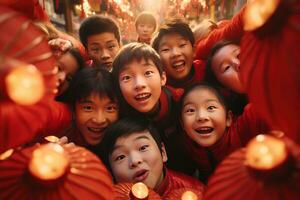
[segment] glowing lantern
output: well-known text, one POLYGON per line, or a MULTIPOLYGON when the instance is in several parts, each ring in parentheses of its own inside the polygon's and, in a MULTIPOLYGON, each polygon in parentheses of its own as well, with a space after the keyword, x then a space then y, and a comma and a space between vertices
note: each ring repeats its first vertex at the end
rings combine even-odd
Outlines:
POLYGON ((247 148, 236 151, 227 157, 217 168, 215 172, 209 180, 206 192, 203 198, 208 200, 213 199, 224 199, 247 200, 257 199, 272 200, 286 199, 293 200, 299 199, 300 193, 300 178, 299 174, 300 170, 299 166, 300 162, 299 156, 300 154, 300 148, 286 138, 281 139, 265 135, 259 135, 248 143, 247 148))
POLYGON ((34 151, 31 159, 29 163, 29 172, 35 177, 41 180, 54 180, 59 178, 63 176, 66 172, 69 166, 69 160, 68 156, 60 145, 52 143, 49 143, 49 144, 41 146, 41 147, 35 150, 34 151))
POLYGON ((132 186, 131 193, 132 194, 134 198, 139 199, 144 199, 148 197, 149 193, 147 186, 144 183, 140 182, 138 183, 137 183, 132 186))
POLYGON ((191 191, 187 191, 183 193, 181 199, 182 200, 198 200, 198 199, 197 195, 193 192, 191 191))
POLYGON ((12 100, 19 104, 24 105, 31 105, 36 103, 43 97, 45 88, 44 85, 43 77, 39 71, 33 65, 29 65, 18 63, 21 64, 21 65, 16 67, 10 71, 8 75, 5 77, 5 81, 8 95, 12 100))
POLYGON ((244 26, 244 30, 249 31, 254 30, 262 26, 270 17, 275 11, 280 1, 281 0, 251 0, 247 5, 244 15, 244 22, 245 20, 244 26))
POLYGON ((203 191, 200 191, 193 188, 184 187, 182 188, 176 189, 171 192, 167 195, 165 199, 168 200, 202 200, 203 196, 203 191))
POLYGON ((139 183, 132 184, 134 183, 120 183, 114 186, 115 198, 115 199, 122 200, 128 200, 132 199, 139 200, 143 199, 156 200, 160 200, 161 198, 159 195, 152 190, 147 187, 144 183, 139 182, 139 183))
POLYGON ((284 142, 271 136, 265 135, 259 135, 255 137, 255 138, 251 140, 247 146, 246 155, 245 154, 246 160, 246 164, 251 167, 255 169, 257 169, 266 170, 271 169, 283 163, 287 157, 287 153, 286 148, 284 142))
POLYGON ((40 200, 45 199, 53 200, 72 199, 114 199, 112 183, 112 178, 100 160, 95 155, 83 148, 74 146, 66 148, 54 143, 50 143, 42 145, 36 145, 32 147, 16 151, 7 159, 0 161, 0 199, 10 199, 14 200, 21 199, 36 199, 40 200))

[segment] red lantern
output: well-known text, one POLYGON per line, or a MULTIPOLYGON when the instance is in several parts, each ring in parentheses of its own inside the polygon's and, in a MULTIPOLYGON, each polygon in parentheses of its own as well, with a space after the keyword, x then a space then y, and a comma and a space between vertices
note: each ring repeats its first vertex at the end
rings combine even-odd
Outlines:
POLYGON ((245 86, 250 99, 258 109, 262 116, 266 118, 269 123, 275 128, 283 131, 298 143, 300 143, 300 136, 299 132, 300 128, 299 117, 300 103, 299 105, 300 93, 300 61, 299 56, 300 48, 300 16, 299 14, 300 0, 295 1, 287 0, 280 3, 275 11, 270 17, 265 19, 265 23, 260 27, 250 32, 246 32, 241 42, 241 78, 245 86))
MULTIPOLYGON (((54 90, 56 90, 56 83, 55 68, 56 62, 51 52, 48 42, 42 32, 26 18, 19 13, 13 11, 8 8, 0 6, 0 73, 0 86, 1 90, 0 101, 0 119, 1 123, 0 130, 0 152, 16 147, 34 138, 44 126, 48 124, 50 109, 49 102, 54 100, 54 90)), ((55 112, 55 109, 51 109, 51 111, 55 112)))
POLYGON ((219 165, 211 178, 210 178, 204 198, 208 200, 213 199, 247 200, 259 199, 270 200, 276 200, 285 199, 294 200, 299 199, 300 195, 300 148, 287 139, 280 139, 265 135, 260 135, 248 143, 247 148, 236 151, 229 156, 219 165))
POLYGON ((36 145, 32 147, 15 152, 7 159, 0 161, 0 199, 51 199, 55 200, 66 199, 114 199, 113 195, 112 178, 100 160, 94 154, 81 147, 72 147, 64 148, 57 144, 50 143, 43 145, 36 145))
POLYGON ((114 188, 115 196, 115 200, 129 200, 133 199, 137 200, 140 199, 157 200, 161 200, 161 197, 156 193, 152 190, 150 189, 144 184, 140 182, 135 184, 131 183, 120 183, 115 185, 114 188))

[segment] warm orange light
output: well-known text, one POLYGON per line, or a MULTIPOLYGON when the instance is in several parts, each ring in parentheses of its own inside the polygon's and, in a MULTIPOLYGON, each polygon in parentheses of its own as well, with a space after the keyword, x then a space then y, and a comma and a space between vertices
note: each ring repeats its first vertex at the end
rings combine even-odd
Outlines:
POLYGON ((149 191, 147 187, 144 183, 140 182, 139 182, 135 184, 134 184, 131 189, 133 196, 138 199, 144 199, 148 197, 149 193, 149 191))
POLYGON ((255 30, 256 29, 262 26, 270 17, 275 11, 280 1, 281 0, 251 0, 247 5, 244 15, 244 30, 249 31, 255 30))
POLYGON ((191 191, 187 191, 183 193, 181 197, 181 200, 198 200, 198 198, 196 194, 193 192, 191 191))
POLYGON ((52 136, 47 136, 44 138, 46 141, 55 143, 59 142, 59 138, 55 136, 51 135, 52 136))
POLYGON ((8 158, 13 154, 14 150, 12 149, 8 149, 8 150, 4 152, 1 154, 0 155, 0 160, 4 160, 8 158))
POLYGON ((253 139, 249 142, 246 148, 246 154, 245 156, 247 165, 255 169, 262 170, 266 170, 274 168, 283 163, 286 159, 288 154, 286 148, 285 144, 283 141, 272 136, 266 135, 258 135, 253 139))
POLYGON ((59 178, 65 174, 67 169, 69 166, 69 160, 67 155, 64 150, 60 145, 53 143, 49 143, 44 145, 43 145, 38 148, 34 151, 31 159, 29 165, 29 171, 37 178, 43 180, 55 180, 59 178))
POLYGON ((15 62, 18 66, 12 69, 5 78, 5 82, 7 90, 8 96, 14 101, 19 104, 24 105, 31 105, 38 102, 42 97, 43 97, 45 88, 44 85, 43 77, 39 71, 37 70, 35 66, 18 62, 15 62))

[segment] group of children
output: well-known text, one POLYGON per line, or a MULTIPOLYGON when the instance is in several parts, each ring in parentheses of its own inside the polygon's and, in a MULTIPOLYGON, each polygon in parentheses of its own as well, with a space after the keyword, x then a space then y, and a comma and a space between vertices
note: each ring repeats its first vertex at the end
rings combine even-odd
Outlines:
POLYGON ((167 196, 172 189, 187 187, 195 188, 200 191, 204 191, 204 184, 217 166, 225 157, 235 150, 243 146, 255 135, 266 132, 269 128, 265 122, 258 116, 251 104, 247 104, 242 83, 239 78, 239 60, 240 48, 237 42, 224 39, 233 39, 225 36, 237 35, 241 32, 228 34, 228 30, 236 31, 241 25, 239 20, 233 20, 211 31, 206 38, 207 42, 203 45, 203 40, 195 44, 194 34, 188 24, 183 19, 176 17, 164 21, 159 27, 150 45, 150 40, 156 28, 156 20, 154 16, 148 13, 143 13, 136 19, 136 29, 139 34, 138 42, 133 42, 122 46, 120 33, 117 25, 112 19, 102 16, 94 16, 86 18, 82 23, 79 30, 80 41, 83 45, 90 60, 84 63, 76 51, 71 49, 62 55, 58 60, 60 83, 57 100, 67 103, 73 116, 72 123, 68 129, 62 130, 59 136, 66 135, 70 142, 86 147, 98 155, 103 161, 112 174, 115 182, 143 182, 162 196, 167 196), (214 45, 209 56, 204 59, 199 55, 199 48, 208 48, 214 45), (171 169, 179 170, 194 177, 175 172, 171 169), (218 36, 210 38, 214 33, 218 36), (233 30, 232 25, 238 28, 233 30), (70 56, 76 60, 71 60, 70 56))

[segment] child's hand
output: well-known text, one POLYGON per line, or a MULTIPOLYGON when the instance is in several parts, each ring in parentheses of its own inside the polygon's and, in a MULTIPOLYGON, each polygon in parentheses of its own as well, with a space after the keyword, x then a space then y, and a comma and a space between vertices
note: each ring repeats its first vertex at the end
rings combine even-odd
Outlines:
POLYGON ((70 49, 73 45, 72 45, 71 41, 60 38, 55 38, 57 39, 53 39, 49 41, 48 42, 48 43, 50 46, 54 55, 57 57, 59 57, 65 52, 70 49))

